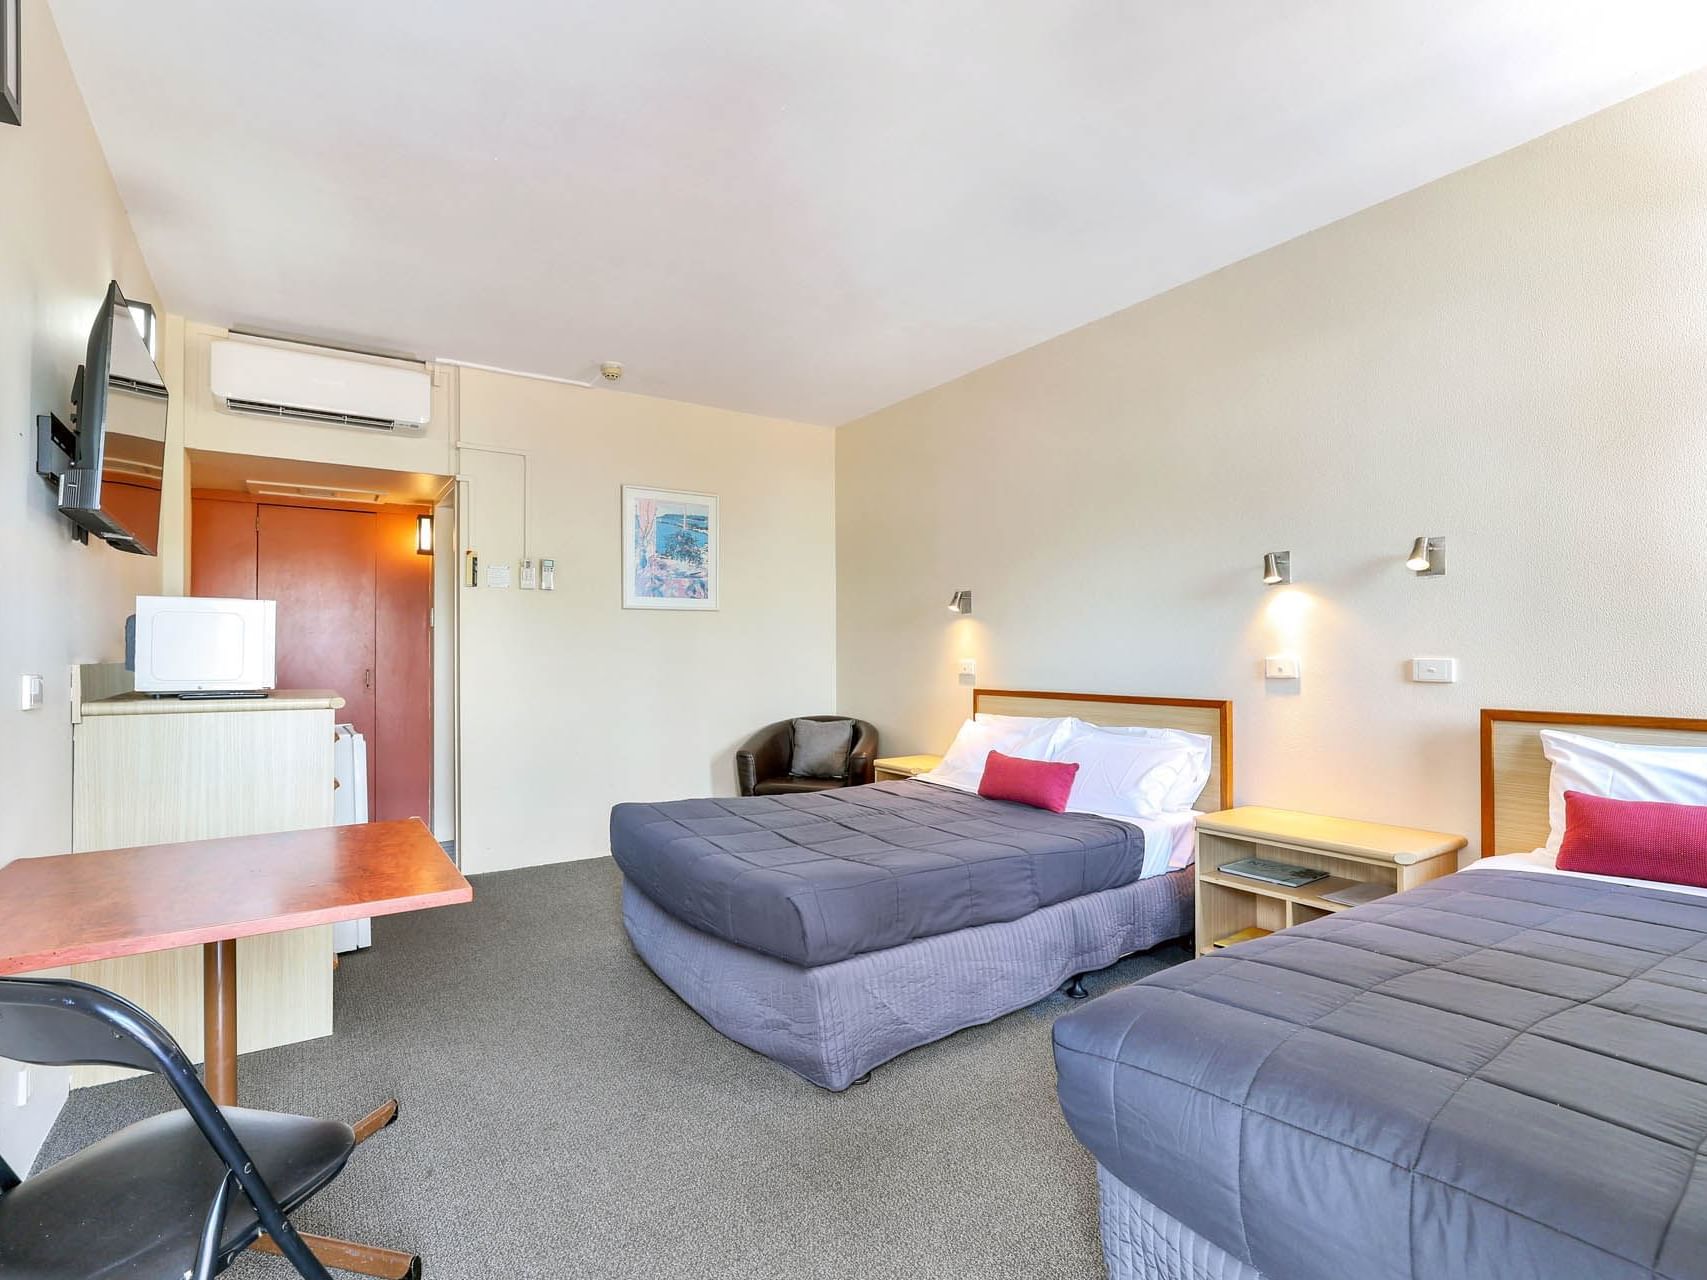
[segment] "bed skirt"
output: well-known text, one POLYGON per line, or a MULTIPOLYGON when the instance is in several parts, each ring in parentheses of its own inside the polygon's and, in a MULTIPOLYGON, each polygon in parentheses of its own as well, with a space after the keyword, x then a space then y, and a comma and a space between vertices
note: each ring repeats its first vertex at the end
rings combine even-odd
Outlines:
POLYGON ((1101 1230, 1108 1280, 1264 1280, 1256 1270, 1198 1234, 1139 1195, 1098 1164, 1101 1230))
POLYGON ((1189 867, 1042 908, 1019 919, 964 929, 814 967, 801 967, 700 932, 671 916, 625 879, 621 898, 625 928, 638 954, 661 980, 719 1031, 824 1088, 840 1092, 873 1068, 911 1049, 1025 1007, 1049 995, 1074 975, 1107 967, 1123 957, 1189 934, 1193 929, 1194 871, 1189 867))

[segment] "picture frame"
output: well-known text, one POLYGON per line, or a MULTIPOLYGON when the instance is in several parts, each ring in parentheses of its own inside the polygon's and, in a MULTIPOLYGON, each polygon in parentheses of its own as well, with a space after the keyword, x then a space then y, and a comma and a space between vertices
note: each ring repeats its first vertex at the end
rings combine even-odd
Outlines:
POLYGON ((22 67, 21 0, 0 0, 0 124, 21 125, 22 67))
POLYGON ((720 509, 717 495, 625 484, 621 489, 623 609, 711 611, 719 609, 719 575, 720 509))

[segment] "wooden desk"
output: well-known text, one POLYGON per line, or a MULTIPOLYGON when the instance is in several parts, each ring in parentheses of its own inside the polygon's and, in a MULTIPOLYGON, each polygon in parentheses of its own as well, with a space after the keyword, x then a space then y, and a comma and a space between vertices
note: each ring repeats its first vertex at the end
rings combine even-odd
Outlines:
MULTIPOLYGON (((237 1105, 237 938, 467 902, 473 891, 419 819, 405 820, 22 859, 0 868, 0 974, 16 974, 197 944, 203 947, 206 1088, 219 1106, 237 1105)), ((404 1253, 304 1234, 304 1238, 326 1265, 397 1280, 419 1274, 419 1259, 404 1253)), ((398 1103, 393 1098, 355 1125, 359 1142, 396 1119, 398 1103)), ((264 1235, 256 1247, 273 1251, 264 1235)))

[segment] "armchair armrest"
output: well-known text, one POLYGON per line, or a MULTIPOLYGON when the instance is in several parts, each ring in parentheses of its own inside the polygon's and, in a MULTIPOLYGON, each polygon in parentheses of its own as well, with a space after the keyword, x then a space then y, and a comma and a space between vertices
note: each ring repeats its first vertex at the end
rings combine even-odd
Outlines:
POLYGON ((736 765, 739 790, 742 796, 753 795, 758 784, 766 779, 779 776, 787 772, 792 746, 789 720, 770 725, 753 735, 736 753, 736 765))
POLYGON ((855 736, 849 758, 847 774, 849 783, 853 785, 865 784, 874 781, 874 763, 878 753, 878 735, 875 727, 865 721, 855 721, 855 736))

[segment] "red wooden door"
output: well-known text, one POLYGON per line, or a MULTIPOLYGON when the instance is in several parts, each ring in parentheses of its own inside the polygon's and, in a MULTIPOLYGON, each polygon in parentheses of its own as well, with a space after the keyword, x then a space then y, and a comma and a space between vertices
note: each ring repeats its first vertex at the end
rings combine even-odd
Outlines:
POLYGON ((416 816, 431 825, 431 788, 433 769, 432 690, 432 645, 433 557, 417 553, 417 513, 382 510, 376 514, 378 590, 375 624, 379 659, 376 671, 376 731, 369 743, 375 781, 370 793, 370 811, 377 822, 416 816))
POLYGON ((192 504, 191 543, 191 596, 256 599, 257 505, 252 501, 232 501, 196 497, 192 504))
POLYGON ((256 596, 277 601, 277 680, 279 688, 336 690, 346 701, 337 719, 351 723, 367 739, 370 818, 375 815, 375 619, 376 597, 375 514, 366 512, 260 505, 258 523, 256 596))

